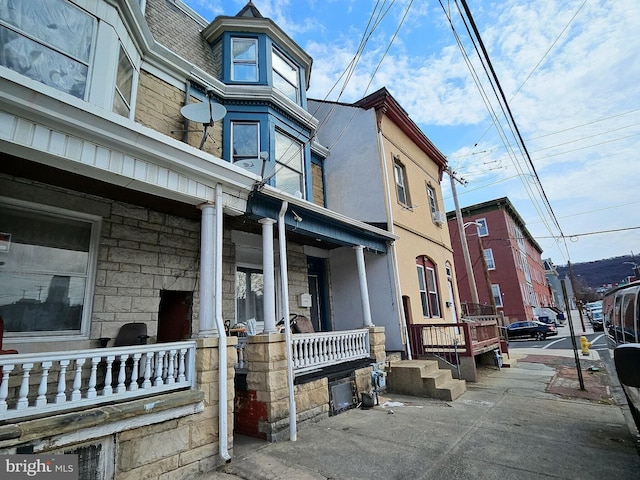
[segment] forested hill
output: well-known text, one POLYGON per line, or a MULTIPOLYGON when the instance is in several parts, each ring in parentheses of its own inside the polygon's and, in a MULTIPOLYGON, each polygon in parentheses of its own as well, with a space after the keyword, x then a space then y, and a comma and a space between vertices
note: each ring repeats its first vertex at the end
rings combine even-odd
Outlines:
MULTIPOLYGON (((632 263, 640 264, 640 256, 636 256, 635 260, 631 255, 623 256, 583 263, 572 263, 572 267, 574 278, 579 276, 588 286, 596 289, 604 285, 618 283, 630 276, 634 274, 632 263)), ((567 266, 561 266, 555 265, 561 278, 565 276, 568 272, 567 266)))

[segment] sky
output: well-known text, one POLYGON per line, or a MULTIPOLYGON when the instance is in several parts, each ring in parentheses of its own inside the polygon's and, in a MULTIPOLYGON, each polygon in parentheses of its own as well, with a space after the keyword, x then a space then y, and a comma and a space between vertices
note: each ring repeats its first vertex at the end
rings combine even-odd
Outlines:
MULTIPOLYGON (((640 1, 629 0, 466 0, 492 67, 480 63, 480 42, 471 36, 462 20, 464 8, 460 0, 253 0, 262 15, 273 20, 314 59, 307 97, 351 103, 385 86, 435 146, 447 157, 449 167, 462 182, 455 185, 461 208, 507 196, 544 252, 541 256, 561 265, 634 254, 640 264, 640 109, 640 1), (492 69, 501 87, 489 81, 492 69)), ((183 0, 209 22, 219 15, 235 16, 247 2, 243 0, 183 0)), ((450 179, 445 173, 442 184, 446 212, 454 209, 450 179)))

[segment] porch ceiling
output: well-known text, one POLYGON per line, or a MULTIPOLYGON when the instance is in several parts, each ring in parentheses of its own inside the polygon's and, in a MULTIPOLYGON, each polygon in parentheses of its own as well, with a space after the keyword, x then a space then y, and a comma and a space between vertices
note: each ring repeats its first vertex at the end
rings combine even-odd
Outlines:
MULTIPOLYGON (((377 228, 355 221, 350 222, 342 220, 335 215, 323 214, 322 209, 310 203, 306 206, 300 201, 290 202, 284 218, 287 230, 298 237, 303 244, 318 245, 319 242, 327 243, 334 246, 354 246, 361 245, 371 251, 382 254, 387 253, 388 242, 393 241, 393 236, 387 232, 381 233, 376 232, 377 228)), ((247 215, 253 219, 268 218, 277 219, 284 199, 275 197, 259 191, 253 191, 249 198, 247 208, 247 215)))

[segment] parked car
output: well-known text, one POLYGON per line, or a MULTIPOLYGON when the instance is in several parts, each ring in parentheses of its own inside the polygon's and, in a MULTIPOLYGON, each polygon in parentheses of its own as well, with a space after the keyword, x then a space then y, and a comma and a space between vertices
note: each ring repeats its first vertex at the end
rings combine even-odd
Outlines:
POLYGON ((515 322, 507 326, 506 330, 508 339, 525 338, 534 338, 537 340, 543 340, 547 337, 557 335, 558 331, 554 325, 535 321, 523 321, 519 322, 515 322))
POLYGON ((603 314, 602 309, 598 310, 593 310, 591 314, 591 321, 592 327, 594 331, 602 331, 604 330, 603 319, 603 314))

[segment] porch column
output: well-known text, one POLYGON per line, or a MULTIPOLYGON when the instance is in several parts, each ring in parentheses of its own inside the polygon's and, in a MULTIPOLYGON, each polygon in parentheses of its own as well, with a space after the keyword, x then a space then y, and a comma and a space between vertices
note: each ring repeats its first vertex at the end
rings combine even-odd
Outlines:
POLYGON ((373 326, 371 318, 371 314, 368 290, 366 278, 364 255, 364 248, 361 244, 354 247, 356 254, 360 292, 364 323, 365 327, 373 326))
POLYGON ((275 283, 274 262, 273 239, 273 226, 276 220, 268 218, 264 218, 258 221, 262 226, 263 266, 263 305, 264 333, 276 333, 275 299, 275 283))
POLYGON ((199 206, 202 211, 201 220, 201 251, 200 274, 200 287, 199 291, 200 301, 199 328, 199 336, 204 337, 213 336, 215 328, 214 305, 214 248, 215 236, 214 232, 215 228, 215 206, 211 204, 203 204, 199 206))

